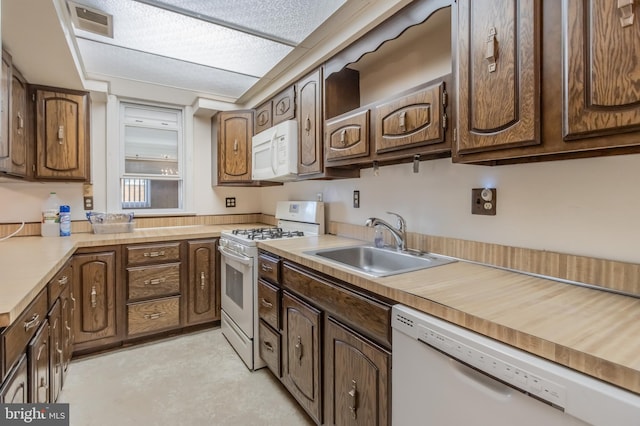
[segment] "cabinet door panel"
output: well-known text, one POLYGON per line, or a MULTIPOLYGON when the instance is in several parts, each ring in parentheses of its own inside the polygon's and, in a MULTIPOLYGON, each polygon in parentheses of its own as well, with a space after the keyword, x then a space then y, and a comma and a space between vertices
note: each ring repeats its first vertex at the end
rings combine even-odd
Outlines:
POLYGON ((365 110, 349 116, 332 121, 327 123, 326 134, 326 157, 327 161, 337 160, 360 157, 365 157, 369 155, 369 110, 365 110))
POLYGON ((59 393, 62 388, 63 364, 63 329, 62 302, 58 299, 49 313, 50 337, 50 358, 49 362, 50 374, 50 401, 54 402, 57 400, 59 393))
POLYGON ((98 339, 116 336, 115 266, 115 252, 110 252, 92 254, 83 254, 74 256, 74 294, 78 302, 75 318, 75 337, 76 343, 80 343, 98 339))
POLYGON ((320 312, 302 302, 288 294, 284 292, 282 305, 283 313, 284 346, 283 351, 283 381, 285 385, 302 406, 312 417, 316 422, 321 423, 320 364, 320 329, 320 312))
POLYGON ((376 130, 375 147, 376 153, 381 153, 416 146, 438 143, 444 141, 444 130, 442 120, 444 83, 433 86, 376 107, 376 130))
POLYGON ((188 241, 189 270, 187 304, 187 323, 192 324, 201 322, 212 321, 220 319, 219 296, 219 283, 216 277, 216 260, 217 252, 215 239, 207 241, 188 241))
POLYGON ((11 57, 7 52, 2 52, 1 77, 0 90, 2 94, 0 98, 0 111, 1 115, 0 120, 0 162, 3 163, 10 157, 10 134, 9 127, 10 119, 9 115, 10 107, 10 97, 9 95, 11 87, 11 57))
POLYGON ((30 174, 29 168, 32 162, 29 158, 30 152, 28 145, 29 139, 28 132, 27 103, 27 84, 14 70, 12 75, 11 114, 10 130, 11 132, 10 140, 11 150, 11 164, 8 172, 15 175, 26 176, 30 174))
POLYGON ((253 112, 232 111, 219 113, 218 123, 219 127, 218 141, 219 153, 219 183, 232 182, 251 182, 251 144, 253 132, 253 112))
POLYGON ((328 423, 336 425, 388 425, 390 421, 389 411, 390 393, 390 354, 347 329, 332 319, 328 319, 325 323, 325 377, 327 385, 325 402, 328 423))
POLYGON ((36 173, 38 178, 76 179, 86 179, 88 175, 87 104, 87 96, 77 94, 56 92, 44 90, 36 90, 36 128, 36 146, 37 162, 36 173))
POLYGON ((303 175, 317 173, 321 173, 323 169, 322 132, 322 105, 321 72, 318 70, 297 83, 297 88, 299 131, 299 157, 298 174, 303 175))
POLYGON ((458 7, 458 60, 459 102, 457 148, 460 153, 540 144, 540 117, 539 96, 540 90, 539 29, 539 0, 460 0, 458 7))
MULTIPOLYGON (((564 0, 565 11, 564 48, 566 53, 564 70, 565 98, 564 137, 568 139, 609 134, 616 132, 636 130, 640 129, 640 63, 637 59, 640 55, 640 19, 637 18, 627 24, 623 24, 617 2, 588 0, 564 0)), ((633 5, 636 16, 640 11, 637 6, 633 5)))
POLYGON ((255 124, 254 133, 257 134, 267 129, 272 126, 272 119, 271 115, 273 101, 269 101, 257 108, 255 112, 255 124))
POLYGON ((25 404, 29 402, 28 387, 28 379, 27 358, 26 354, 23 354, 16 367, 5 382, 3 387, 0 388, 0 403, 13 404, 25 404))
POLYGON ((273 112, 272 116, 273 122, 273 126, 287 120, 295 118, 295 94, 294 87, 292 86, 275 96, 273 100, 273 112))
POLYGON ((49 390, 50 380, 49 360, 50 358, 50 334, 48 322, 44 321, 28 348, 29 354, 28 362, 29 366, 30 401, 33 403, 48 403, 50 400, 49 390))

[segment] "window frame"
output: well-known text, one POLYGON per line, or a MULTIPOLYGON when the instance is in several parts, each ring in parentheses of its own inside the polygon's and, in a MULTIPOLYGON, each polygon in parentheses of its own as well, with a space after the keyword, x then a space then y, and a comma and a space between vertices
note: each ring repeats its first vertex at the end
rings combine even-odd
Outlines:
POLYGON ((191 107, 135 100, 121 99, 109 94, 107 101, 106 163, 107 197, 107 212, 133 211, 137 217, 152 216, 166 216, 193 215, 192 170, 188 169, 186 164, 192 164, 193 141, 193 115, 191 107), (124 109, 126 105, 148 109, 168 109, 179 111, 178 126, 178 158, 179 178, 157 175, 125 174, 125 147, 124 134, 125 130, 124 109), (121 182, 123 178, 128 179, 175 180, 180 182, 178 208, 123 208, 121 200, 121 182), (117 167, 110 167, 111 164, 117 164, 117 167))

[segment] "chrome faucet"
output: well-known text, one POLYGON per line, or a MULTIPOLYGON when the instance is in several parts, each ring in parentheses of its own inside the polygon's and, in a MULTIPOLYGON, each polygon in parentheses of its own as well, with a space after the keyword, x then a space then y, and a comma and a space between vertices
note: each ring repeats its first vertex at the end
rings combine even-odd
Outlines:
POLYGON ((375 227, 376 225, 380 225, 384 227, 390 231, 396 241, 396 245, 398 250, 403 251, 407 251, 406 242, 406 221, 399 214, 392 212, 386 212, 390 214, 397 216, 398 222, 397 229, 385 221, 381 219, 373 217, 366 219, 365 226, 371 227, 375 227))

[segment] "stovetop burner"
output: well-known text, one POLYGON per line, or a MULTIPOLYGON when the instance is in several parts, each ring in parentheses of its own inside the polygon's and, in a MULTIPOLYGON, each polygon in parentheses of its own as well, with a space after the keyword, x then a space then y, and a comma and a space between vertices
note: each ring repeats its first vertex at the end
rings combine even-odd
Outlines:
POLYGON ((273 227, 269 228, 261 228, 239 229, 232 230, 232 234, 236 235, 243 236, 250 240, 261 240, 285 238, 298 237, 304 236, 304 232, 295 230, 284 230, 278 227, 273 227))

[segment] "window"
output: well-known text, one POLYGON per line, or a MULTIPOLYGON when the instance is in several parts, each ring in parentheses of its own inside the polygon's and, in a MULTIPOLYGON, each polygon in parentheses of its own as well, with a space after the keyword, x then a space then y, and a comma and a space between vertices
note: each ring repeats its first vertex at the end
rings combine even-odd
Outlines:
POLYGON ((119 207, 123 210, 133 209, 154 212, 178 211, 183 209, 184 185, 182 110, 122 102, 120 106, 120 123, 121 155, 119 194, 119 207))

